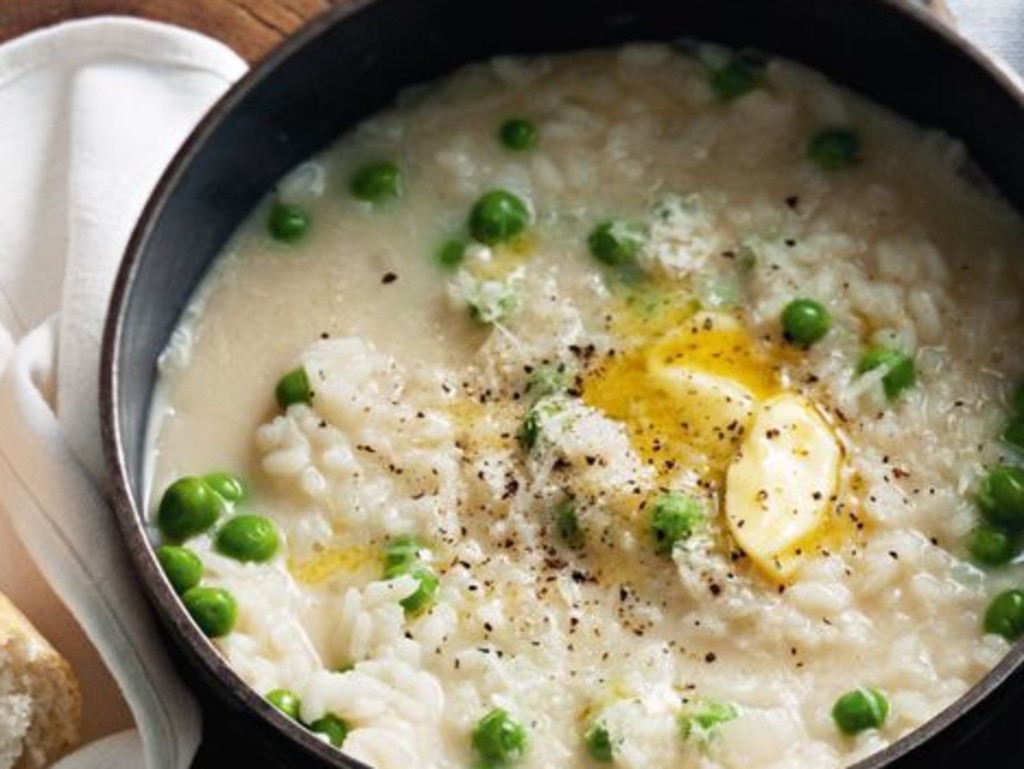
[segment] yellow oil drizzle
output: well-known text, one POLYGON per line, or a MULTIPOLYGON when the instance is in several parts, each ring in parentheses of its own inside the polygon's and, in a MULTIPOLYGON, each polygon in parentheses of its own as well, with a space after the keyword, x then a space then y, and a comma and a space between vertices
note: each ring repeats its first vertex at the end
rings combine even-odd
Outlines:
POLYGON ((490 251, 490 258, 485 260, 472 259, 466 266, 475 278, 485 280, 502 280, 530 259, 536 247, 536 236, 529 234, 523 234, 506 243, 494 246, 490 251))
POLYGON ((776 349, 773 356, 758 344, 740 325, 710 324, 697 328, 689 324, 653 343, 648 356, 650 364, 669 365, 684 365, 734 382, 743 386, 759 401, 779 393, 780 387, 777 364, 784 352, 776 349))
MULTIPOLYGON (((644 460, 655 467, 663 479, 684 467, 715 488, 720 486, 741 442, 738 435, 724 435, 720 429, 699 431, 692 426, 702 418, 707 425, 709 405, 705 396, 695 390, 690 398, 685 388, 667 387, 663 372, 676 368, 717 378, 747 394, 755 411, 760 403, 786 391, 780 372, 786 367, 798 364, 800 353, 793 347, 767 343, 752 336, 741 323, 726 316, 696 312, 692 304, 673 305, 656 297, 652 300, 626 302, 611 313, 614 334, 625 341, 622 347, 587 374, 582 388, 585 402, 625 425, 632 444, 644 460)), ((831 485, 837 492, 820 526, 774 558, 771 564, 750 563, 765 577, 780 585, 798 580, 801 567, 810 559, 862 542, 866 534, 863 523, 849 513, 857 498, 855 477, 844 476, 831 485)), ((622 578, 635 575, 618 574, 615 569, 604 577, 622 578)))
POLYGON ((672 367, 684 368, 714 376, 743 387, 757 401, 767 398, 782 390, 778 370, 787 352, 780 349, 769 349, 759 343, 739 324, 734 322, 699 322, 703 315, 694 315, 692 307, 682 306, 651 317, 635 311, 621 313, 622 320, 616 329, 637 340, 634 346, 607 359, 586 378, 583 389, 584 401, 626 425, 633 445, 645 461, 666 472, 684 465, 704 476, 720 479, 735 448, 735 436, 709 435, 693 428, 702 420, 707 421, 707 401, 701 397, 683 398, 677 388, 670 392, 656 372, 672 367))
POLYGON ((288 569, 297 581, 310 585, 320 583, 340 573, 352 573, 360 571, 379 560, 377 549, 363 545, 327 549, 311 557, 300 560, 293 557, 288 559, 288 569))
POLYGON ((513 431, 520 418, 514 405, 498 401, 482 403, 477 399, 460 393, 446 405, 446 412, 457 429, 465 451, 471 455, 489 451, 500 451, 508 448, 511 444, 508 431, 513 431), (487 425, 489 429, 482 429, 481 425, 487 425))

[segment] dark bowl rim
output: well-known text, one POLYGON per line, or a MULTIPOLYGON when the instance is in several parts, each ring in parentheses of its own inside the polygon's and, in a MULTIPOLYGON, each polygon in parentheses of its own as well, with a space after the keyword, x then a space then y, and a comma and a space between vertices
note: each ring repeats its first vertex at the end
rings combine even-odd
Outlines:
MULTIPOLYGON (((173 627, 174 642, 185 645, 188 653, 204 667, 203 674, 220 682, 220 694, 232 697, 232 706, 252 712, 328 765, 343 766, 341 753, 274 707, 241 678, 187 613, 156 559, 154 543, 148 538, 144 521, 144 501, 137 504, 129 482, 118 411, 119 351, 125 313, 135 277, 153 231, 183 177, 217 129, 260 84, 275 73, 281 64, 339 23, 379 1, 375 0, 343 0, 305 23, 249 69, 212 105, 178 148, 150 194, 129 239, 111 293, 101 342, 100 371, 100 414, 101 438, 107 465, 108 495, 135 569, 140 572, 148 600, 163 621, 173 627)), ((348 769, 373 769, 345 755, 348 769)))
MULTIPOLYGON (((372 769, 327 744, 278 711, 242 679, 188 615, 155 558, 154 545, 147 536, 142 504, 136 504, 129 480, 118 414, 119 350, 128 300, 149 239, 186 172, 220 126, 244 100, 292 56, 347 19, 384 0, 341 0, 302 25, 242 75, 209 109, 178 148, 150 194, 126 245, 109 300, 101 341, 99 406, 102 444, 107 466, 107 494, 135 569, 141 574, 147 599, 164 623, 173 626, 174 641, 201 663, 205 677, 219 681, 220 695, 233 697, 232 706, 253 714, 327 764, 352 769, 372 769)), ((1015 643, 996 665, 951 704, 911 732, 851 765, 847 769, 884 769, 900 759, 904 759, 973 712, 1017 674, 1024 674, 1024 637, 1015 643)), ((932 11, 904 0, 872 0, 927 30, 947 55, 961 54, 1014 101, 1024 113, 1024 79, 999 58, 986 53, 932 11)))

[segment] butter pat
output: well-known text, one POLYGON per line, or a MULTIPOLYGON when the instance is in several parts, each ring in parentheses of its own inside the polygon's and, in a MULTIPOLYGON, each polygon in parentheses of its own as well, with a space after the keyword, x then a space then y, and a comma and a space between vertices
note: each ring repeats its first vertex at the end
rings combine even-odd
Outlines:
POLYGON ((733 538, 758 567, 773 578, 783 579, 792 575, 823 532, 837 487, 842 453, 842 448, 833 430, 810 401, 799 395, 785 394, 764 402, 726 476, 725 514, 733 538))
POLYGON ((728 460, 734 453, 754 414, 754 399, 744 387, 722 377, 682 365, 651 367, 651 378, 670 398, 673 417, 687 445, 698 450, 713 466, 728 460))

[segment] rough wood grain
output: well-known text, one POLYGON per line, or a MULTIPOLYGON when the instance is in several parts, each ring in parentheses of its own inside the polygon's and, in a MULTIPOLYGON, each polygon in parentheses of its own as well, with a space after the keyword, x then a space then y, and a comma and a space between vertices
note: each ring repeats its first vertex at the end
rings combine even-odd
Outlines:
MULTIPOLYGON (((105 14, 123 14, 173 23, 202 32, 224 42, 251 63, 259 59, 278 44, 283 38, 305 22, 331 6, 344 0, 0 0, 0 43, 21 34, 65 20, 105 14)), ((950 23, 954 20, 942 0, 912 0, 934 11, 941 18, 950 23)))
POLYGON ((127 15, 173 23, 201 32, 224 42, 249 62, 254 62, 273 48, 287 35, 307 21, 341 0, 0 0, 0 42, 61 21, 105 14, 127 15))

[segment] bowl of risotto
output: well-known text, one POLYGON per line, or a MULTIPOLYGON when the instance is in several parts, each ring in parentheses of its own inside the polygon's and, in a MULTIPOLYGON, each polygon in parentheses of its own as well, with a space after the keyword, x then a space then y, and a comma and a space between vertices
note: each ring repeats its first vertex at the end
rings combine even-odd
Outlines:
POLYGON ((1024 627, 1024 483, 1024 252, 1024 109, 1013 79, 925 14, 893 2, 572 3, 563 19, 539 3, 379 0, 344 4, 312 23, 239 83, 200 126, 167 172, 136 229, 114 291, 104 347, 102 408, 115 507, 142 582, 189 679, 230 708, 241 727, 285 765, 353 767, 828 769, 909 766, 955 749, 1019 687, 1024 627))

